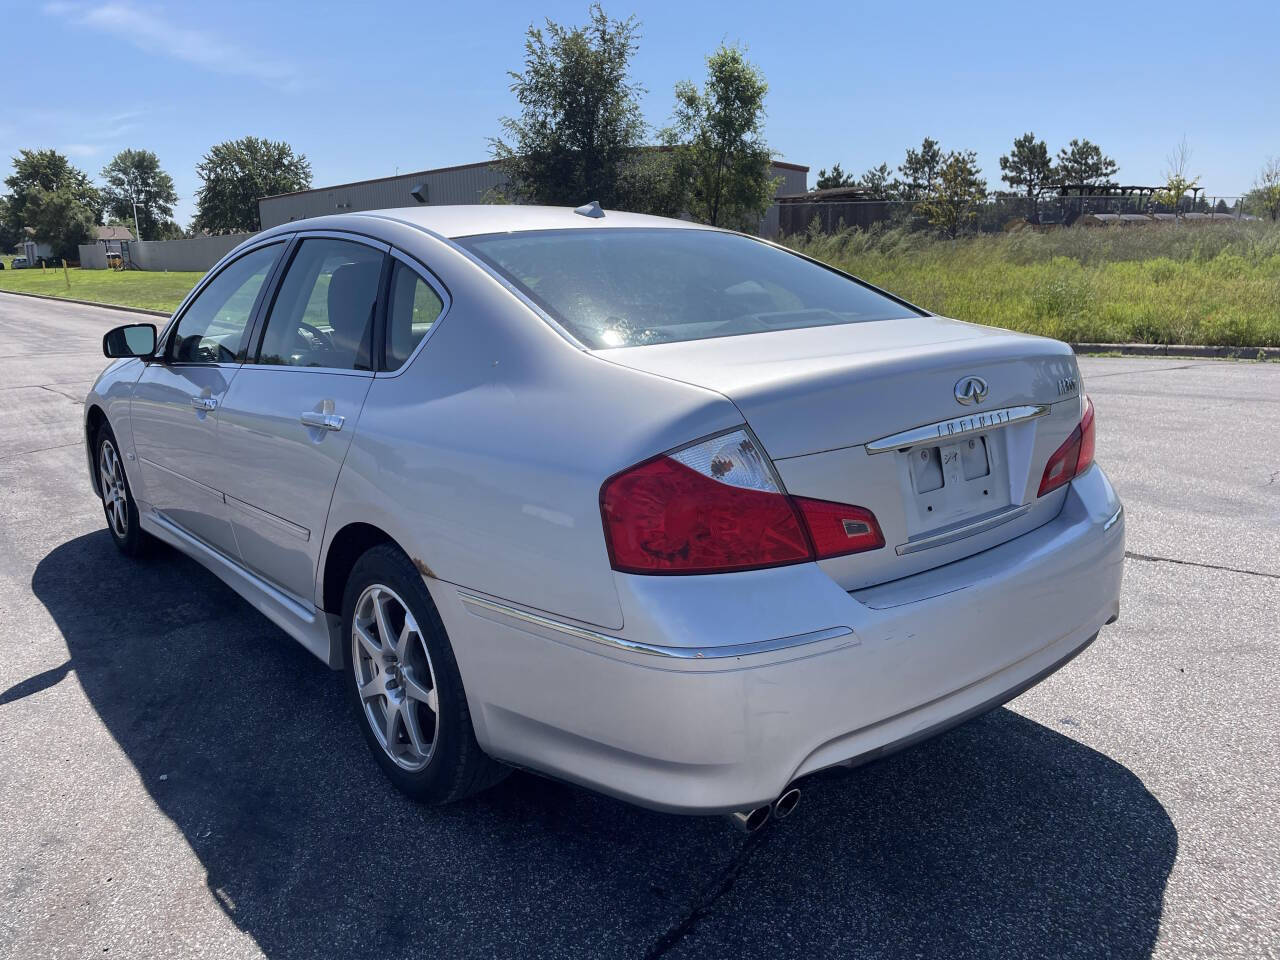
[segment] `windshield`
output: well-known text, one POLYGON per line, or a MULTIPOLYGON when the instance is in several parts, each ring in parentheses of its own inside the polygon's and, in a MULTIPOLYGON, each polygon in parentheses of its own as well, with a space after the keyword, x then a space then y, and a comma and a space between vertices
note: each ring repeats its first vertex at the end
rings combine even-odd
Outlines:
POLYGON ((597 349, 714 338, 778 330, 884 320, 913 316, 916 311, 846 276, 749 237, 709 230, 662 228, 610 228, 539 231, 470 236, 456 241, 504 276, 586 346, 597 349))

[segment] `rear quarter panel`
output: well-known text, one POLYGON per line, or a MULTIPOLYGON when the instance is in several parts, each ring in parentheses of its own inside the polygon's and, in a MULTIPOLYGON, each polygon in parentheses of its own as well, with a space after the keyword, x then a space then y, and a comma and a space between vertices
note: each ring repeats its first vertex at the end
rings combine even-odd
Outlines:
POLYGON ((604 362, 567 341, 489 275, 449 245, 424 235, 402 238, 401 247, 430 267, 448 287, 453 303, 420 352, 404 371, 375 377, 335 493, 326 530, 326 551, 335 533, 350 522, 372 523, 387 532, 406 550, 424 575, 585 623, 618 630, 623 618, 604 540, 598 500, 601 483, 616 471, 674 446, 742 422, 737 409, 718 393, 604 362))

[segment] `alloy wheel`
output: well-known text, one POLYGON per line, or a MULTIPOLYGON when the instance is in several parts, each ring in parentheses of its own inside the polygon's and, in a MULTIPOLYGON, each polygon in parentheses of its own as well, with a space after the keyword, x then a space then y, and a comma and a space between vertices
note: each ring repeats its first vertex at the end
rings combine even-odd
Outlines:
POLYGON ((431 760, 438 736, 439 706, 435 675, 422 632, 407 604, 394 590, 380 583, 366 587, 355 604, 352 641, 352 659, 354 678, 365 717, 379 743, 392 761, 406 770, 416 772, 425 768, 431 760))
POLYGON ((103 503, 108 522, 115 536, 122 540, 128 536, 128 517, 127 496, 122 465, 118 454, 111 439, 105 439, 100 446, 99 467, 99 476, 103 503))

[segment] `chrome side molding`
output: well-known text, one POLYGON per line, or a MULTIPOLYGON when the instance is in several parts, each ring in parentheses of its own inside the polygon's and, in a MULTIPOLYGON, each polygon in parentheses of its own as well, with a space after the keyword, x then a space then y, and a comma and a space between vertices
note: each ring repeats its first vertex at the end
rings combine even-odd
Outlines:
POLYGON ((853 635, 854 631, 846 626, 833 627, 807 633, 755 642, 712 646, 688 647, 657 645, 639 642, 603 633, 538 614, 458 588, 458 596, 466 606, 499 614, 526 623, 619 650, 671 659, 695 660, 731 658, 771 652, 853 635))
POLYGON ((1050 413, 1050 406, 1042 404, 1031 404, 995 409, 927 424, 869 442, 864 446, 868 455, 908 449, 923 445, 935 445, 942 442, 1018 422, 1027 421, 1050 413))

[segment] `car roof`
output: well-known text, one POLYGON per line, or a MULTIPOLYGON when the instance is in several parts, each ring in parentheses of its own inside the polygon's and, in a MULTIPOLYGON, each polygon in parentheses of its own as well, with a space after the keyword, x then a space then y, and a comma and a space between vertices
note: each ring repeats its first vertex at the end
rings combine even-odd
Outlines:
POLYGON ((584 216, 567 207, 499 204, 472 204, 404 207, 363 211, 289 222, 278 226, 267 232, 284 232, 310 228, 323 229, 340 229, 343 223, 351 225, 361 219, 376 218, 402 221, 450 239, 481 234, 563 229, 639 227, 685 229, 711 229, 703 225, 680 220, 642 214, 605 210, 603 217, 584 216))

